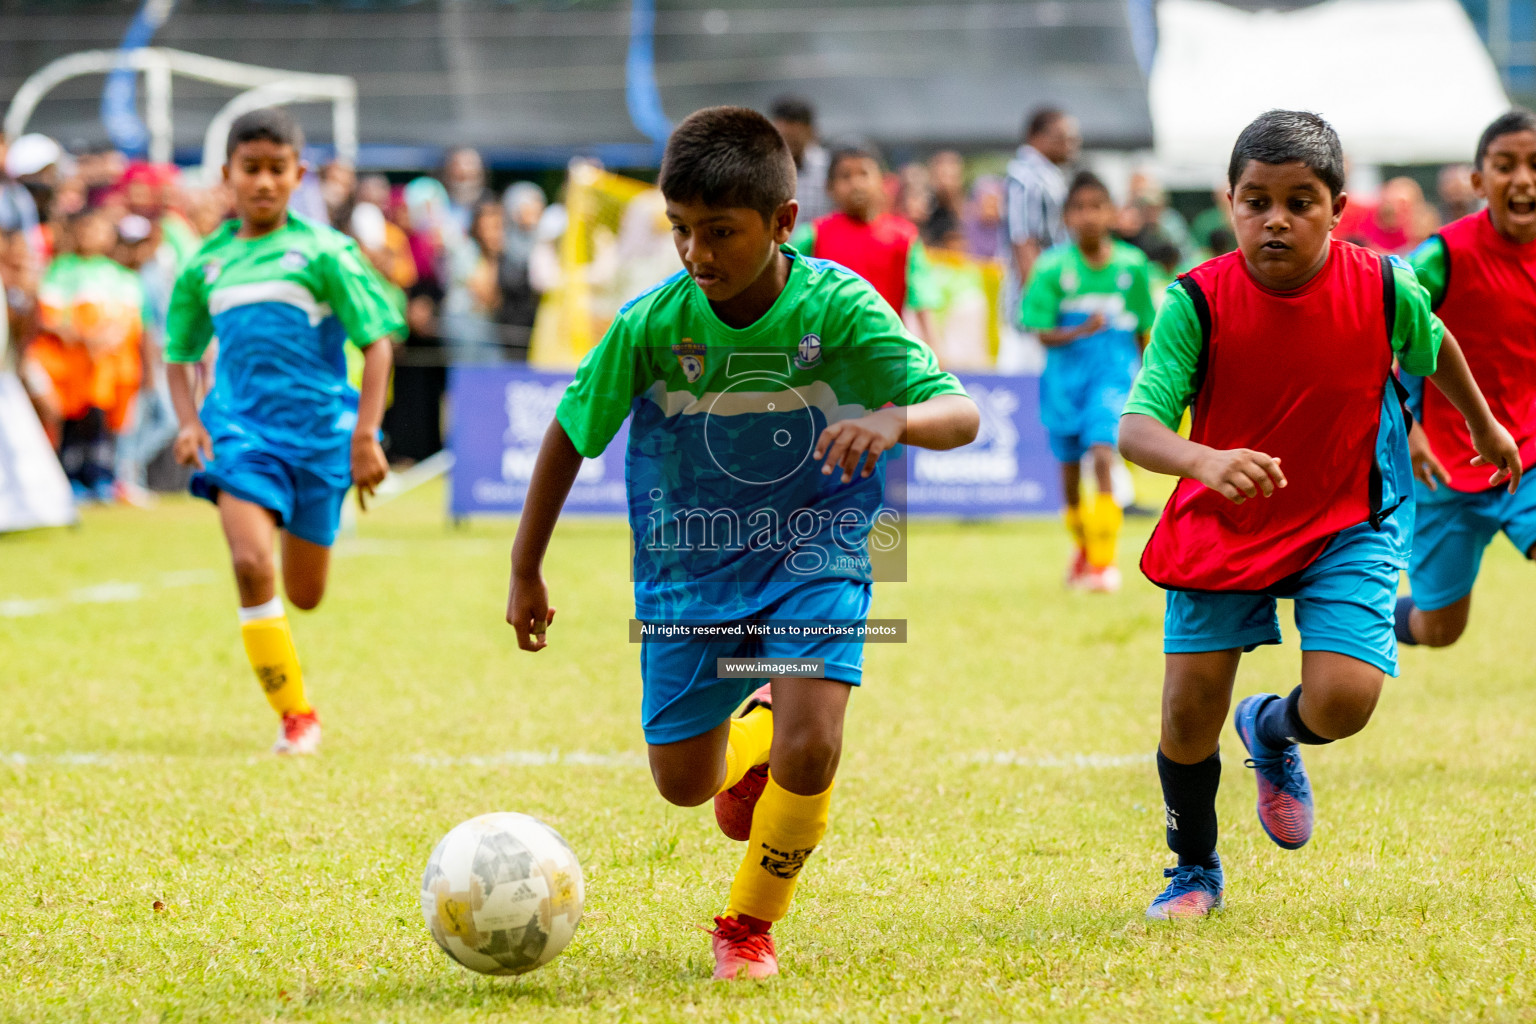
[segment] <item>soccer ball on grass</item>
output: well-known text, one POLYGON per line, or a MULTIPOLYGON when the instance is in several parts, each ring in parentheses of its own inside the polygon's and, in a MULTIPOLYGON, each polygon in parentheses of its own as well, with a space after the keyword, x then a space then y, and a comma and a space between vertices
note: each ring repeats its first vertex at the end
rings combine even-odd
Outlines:
POLYGON ((559 834, 539 820, 520 813, 500 812, 478 816, 455 827, 437 844, 430 857, 422 880, 421 905, 426 924, 437 944, 458 963, 481 974, 517 975, 547 964, 568 945, 581 919, 584 894, 582 870, 574 852, 559 834))

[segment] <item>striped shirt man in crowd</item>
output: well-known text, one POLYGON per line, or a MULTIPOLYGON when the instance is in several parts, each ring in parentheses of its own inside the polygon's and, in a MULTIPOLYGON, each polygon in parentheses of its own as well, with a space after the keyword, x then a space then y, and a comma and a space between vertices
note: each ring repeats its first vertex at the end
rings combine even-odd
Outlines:
POLYGON ((1022 290, 1038 256, 1047 249, 1069 239, 1061 218, 1068 185, 1065 170, 1077 157, 1081 141, 1077 119, 1057 108, 1047 107, 1032 112, 1025 124, 1024 141, 1007 167, 1005 190, 1005 215, 1001 223, 1002 249, 1008 261, 1008 276, 1004 292, 1008 322, 1016 326, 1020 324, 1022 290))

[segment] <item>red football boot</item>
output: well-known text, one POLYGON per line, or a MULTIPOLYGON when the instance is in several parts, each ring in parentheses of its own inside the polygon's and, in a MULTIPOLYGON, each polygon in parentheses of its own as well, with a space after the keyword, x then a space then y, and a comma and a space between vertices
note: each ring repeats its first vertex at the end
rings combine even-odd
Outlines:
MULTIPOLYGON (((735 841, 745 841, 749 838, 754 810, 768 779, 767 763, 750 768, 738 783, 714 797, 714 807, 718 825, 724 834, 735 841)), ((739 717, 743 717, 758 707, 771 710, 772 704, 770 684, 765 684, 753 694, 739 717)))
POLYGON ((710 932, 716 965, 713 977, 714 981, 757 980, 769 978, 779 973, 774 942, 769 930, 771 923, 752 918, 736 918, 720 916, 714 919, 716 928, 710 932))

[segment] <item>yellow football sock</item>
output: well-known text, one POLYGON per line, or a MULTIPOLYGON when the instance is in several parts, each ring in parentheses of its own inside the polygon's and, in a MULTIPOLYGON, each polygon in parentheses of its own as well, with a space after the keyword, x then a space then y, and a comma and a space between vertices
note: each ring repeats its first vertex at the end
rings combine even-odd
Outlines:
POLYGON ((1115 562, 1118 537, 1123 520, 1123 513, 1111 494, 1100 493, 1095 496, 1090 513, 1083 518, 1088 562, 1093 568, 1106 568, 1115 562))
POLYGON ((302 674, 284 610, 280 598, 275 598, 263 605, 240 609, 242 639, 251 665, 270 704, 279 714, 306 713, 312 710, 305 697, 302 674))
POLYGON ((780 787, 771 774, 754 812, 753 822, 745 856, 731 887, 726 916, 748 916, 771 922, 786 917, 800 871, 826 831, 832 788, 813 796, 796 795, 780 787))
POLYGON ((1080 505, 1068 505, 1064 512, 1064 519, 1067 528, 1079 550, 1086 550, 1086 543, 1082 511, 1080 505))
POLYGON ((726 757, 725 778, 718 792, 723 792, 738 783, 750 769, 768 761, 772 737, 772 716, 770 708, 759 706, 744 716, 731 720, 726 757))

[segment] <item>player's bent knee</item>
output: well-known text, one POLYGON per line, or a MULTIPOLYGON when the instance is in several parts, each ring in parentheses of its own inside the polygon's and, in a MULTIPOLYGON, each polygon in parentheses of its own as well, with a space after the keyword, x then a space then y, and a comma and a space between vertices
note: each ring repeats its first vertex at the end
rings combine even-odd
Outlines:
POLYGON ((1328 739, 1342 739, 1362 731, 1371 719, 1382 687, 1378 681, 1374 687, 1366 684, 1333 688, 1307 697, 1306 718, 1315 720, 1322 727, 1313 729, 1328 739))
POLYGON ((287 592, 288 601, 291 606, 301 611, 311 611, 318 607, 322 600, 324 593, 323 589, 308 590, 301 588, 289 588, 287 592))
POLYGON ((652 765, 653 780, 659 794, 672 805, 683 807, 694 807, 704 804, 714 797, 717 786, 695 773, 685 775, 673 772, 656 765, 652 765))
POLYGON ((1162 730, 1165 738, 1179 745, 1200 744, 1212 734, 1218 734, 1226 718, 1230 702, 1213 702, 1192 693, 1184 697, 1174 697, 1165 701, 1162 719, 1162 730))
POLYGON ((1423 646, 1439 648, 1449 646, 1458 641, 1465 631, 1466 623, 1464 619, 1459 621, 1451 620, 1441 617, 1427 615, 1415 626, 1414 637, 1423 646))
POLYGON ((832 783, 841 754, 841 732, 828 729, 806 729, 791 735, 775 736, 772 770, 776 779, 792 791, 810 794, 823 791, 832 783))
POLYGON ((242 547, 230 551, 233 570, 239 582, 247 586, 257 586, 273 583, 275 576, 274 566, 270 554, 255 549, 242 547))

